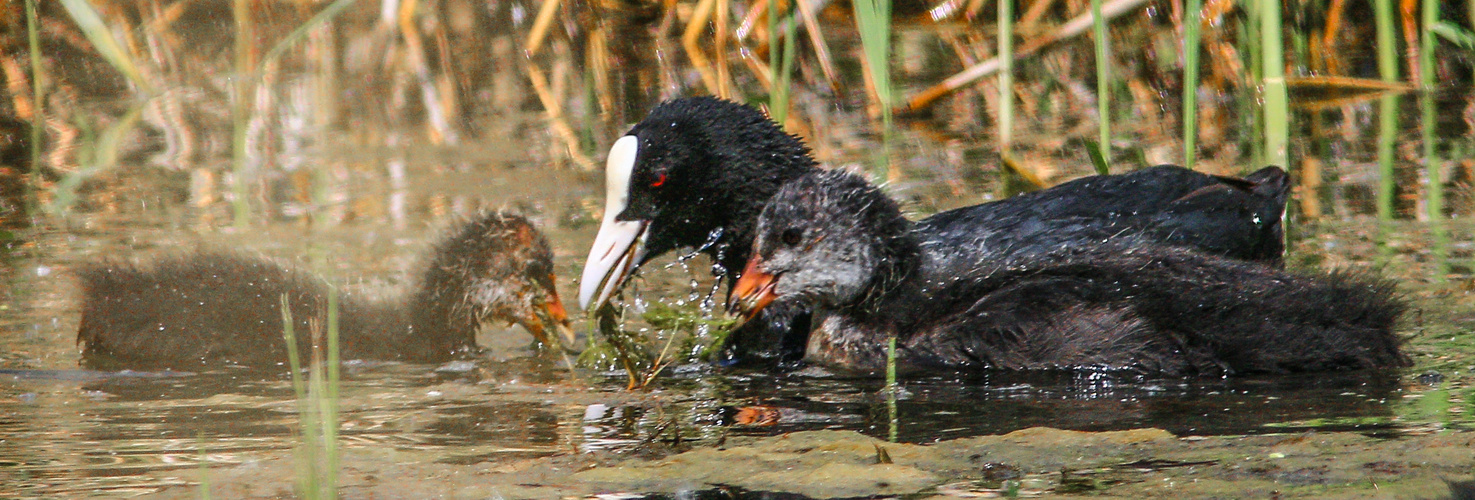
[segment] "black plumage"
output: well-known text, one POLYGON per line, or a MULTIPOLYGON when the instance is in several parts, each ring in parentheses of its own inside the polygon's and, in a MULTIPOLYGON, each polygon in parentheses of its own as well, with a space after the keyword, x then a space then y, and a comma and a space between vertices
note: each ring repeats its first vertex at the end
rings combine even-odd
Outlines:
POLYGON ((980 259, 980 264, 968 270, 937 260, 921 246, 930 236, 902 216, 895 202, 859 177, 838 171, 803 176, 782 188, 759 218, 754 256, 736 290, 735 305, 748 310, 765 302, 810 304, 828 313, 809 343, 809 359, 852 369, 875 370, 884 366, 886 337, 898 336, 902 363, 911 369, 1110 369, 1162 375, 1224 375, 1406 366, 1393 328, 1405 307, 1388 281, 1342 273, 1305 275, 1171 246, 1121 243, 1141 236, 1128 233, 1104 243, 1022 254, 1010 259, 980 259))
MULTIPOLYGON (((1228 257, 1280 265, 1283 242, 1280 220, 1289 186, 1285 171, 1270 166, 1241 179, 1208 175, 1173 166, 1161 166, 1125 174, 1088 177, 1010 199, 947 211, 922 220, 916 227, 924 249, 945 266, 963 269, 1083 243, 1117 239, 1124 247, 1142 243, 1181 245, 1228 257), (1134 236, 1129 240, 1117 237, 1125 232, 1134 236)), ((627 202, 615 220, 647 222, 642 263, 677 248, 695 248, 715 258, 714 273, 733 279, 751 250, 754 220, 767 202, 787 181, 819 171, 806 146, 757 110, 742 104, 706 97, 692 97, 663 102, 626 135, 638 139, 638 152, 628 179, 627 202)), ((729 337, 729 359, 780 359, 800 354, 810 325, 807 309, 776 304, 729 337)), ((617 281, 624 280, 625 268, 605 271, 617 281)))

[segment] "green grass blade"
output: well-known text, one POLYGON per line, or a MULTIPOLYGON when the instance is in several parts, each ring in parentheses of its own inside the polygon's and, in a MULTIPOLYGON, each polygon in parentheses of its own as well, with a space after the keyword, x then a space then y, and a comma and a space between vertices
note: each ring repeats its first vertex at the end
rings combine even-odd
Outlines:
MULTIPOLYGON (((781 51, 779 47, 779 22, 780 16, 776 0, 769 0, 767 7, 768 46, 769 56, 769 65, 770 71, 775 71, 779 68, 781 51)), ((774 83, 777 78, 774 74, 774 83)))
POLYGON ((1433 98, 1436 85, 1434 51, 1438 43, 1432 28, 1438 22, 1439 8, 1438 2, 1427 1, 1422 3, 1422 24, 1424 28, 1421 36, 1419 81, 1421 90, 1420 99, 1423 151, 1426 164, 1426 194, 1427 216, 1431 221, 1442 217, 1443 183, 1436 149, 1437 141, 1437 117, 1433 98))
POLYGON ((1420 99, 1423 150, 1425 161, 1426 212, 1434 242, 1431 251, 1436 267, 1436 281, 1443 282, 1448 270, 1448 233, 1443 221, 1443 195, 1444 185, 1442 173, 1442 163, 1437 154, 1437 118, 1434 99, 1434 93, 1436 89, 1434 52, 1438 43, 1433 27, 1439 23, 1439 1, 1423 1, 1422 6, 1422 28, 1420 54, 1420 99))
POLYGON ((145 80, 130 56, 114 39, 111 30, 87 0, 59 0, 84 35, 105 60, 146 93, 153 93, 153 87, 145 80))
POLYGON ((1100 144, 1096 142, 1087 140, 1086 143, 1086 148, 1096 173, 1100 175, 1109 175, 1109 166, 1100 144))
POLYGON ((1008 155, 1012 141, 1013 111, 1013 56, 1012 27, 1013 17, 1011 0, 998 0, 998 39, 1000 68, 999 73, 999 90, 1000 96, 999 109, 999 137, 1001 154, 1008 155))
POLYGON ((1281 16, 1282 3, 1274 0, 1259 0, 1264 79, 1265 139, 1266 162, 1289 169, 1288 136, 1289 126, 1288 94, 1284 73, 1284 53, 1281 16))
POLYGON ((306 398, 306 391, 301 378, 301 370, 300 355, 295 335, 295 325, 292 315, 289 296, 285 293, 280 296, 280 301, 283 324, 283 336, 285 341, 292 384, 295 394, 299 400, 306 398))
POLYGON ((1465 29, 1452 22, 1446 21, 1440 21, 1430 26, 1430 31, 1442 38, 1467 50, 1475 50, 1475 32, 1465 29))
POLYGON ((863 53, 870 71, 870 76, 881 107, 884 126, 889 130, 892 112, 893 94, 889 72, 891 33, 890 27, 891 15, 891 0, 853 0, 853 6, 858 30, 861 37, 863 53))
POLYGON ((1097 81, 1098 129, 1099 134, 1097 155, 1092 158, 1098 173, 1104 175, 1109 172, 1109 150, 1111 146, 1110 91, 1110 56, 1109 41, 1106 22, 1102 13, 1101 0, 1091 0, 1091 5, 1095 35, 1095 52, 1097 81))
POLYGON ((339 453, 337 445, 338 427, 340 375, 339 308, 339 299, 336 287, 329 287, 327 301, 327 350, 325 390, 321 396, 320 407, 323 455, 325 463, 322 488, 323 498, 338 498, 339 453))
POLYGON ((39 179, 42 153, 42 138, 45 125, 44 112, 43 72, 42 72, 36 0, 26 0, 27 31, 31 72, 33 105, 30 132, 30 143, 31 173, 39 179))
POLYGON ((1190 169, 1194 167, 1197 150, 1197 94, 1199 78, 1199 62, 1201 39, 1200 33, 1202 9, 1200 0, 1187 0, 1185 8, 1184 29, 1184 71, 1183 94, 1183 116, 1184 166, 1190 169))
MULTIPOLYGON (((1377 154, 1380 176, 1379 190, 1377 196, 1377 212, 1379 221, 1384 222, 1392 221, 1393 215, 1393 205, 1396 192, 1395 161, 1398 121, 1399 96, 1390 94, 1381 97, 1379 108, 1379 129, 1377 154)), ((1376 0, 1374 4, 1378 60, 1381 79, 1386 82, 1395 82, 1399 80, 1399 69, 1397 57, 1397 42, 1394 32, 1394 6, 1392 0, 1376 0)))
POLYGON ((1399 67, 1397 57, 1398 43, 1395 38, 1393 17, 1395 8, 1391 0, 1376 0, 1374 7, 1377 38, 1377 51, 1380 76, 1384 82, 1393 82, 1399 80, 1399 67))
POLYGON ((891 442, 897 442, 899 431, 899 417, 896 402, 900 389, 897 380, 897 364, 896 345, 897 339, 895 335, 888 336, 886 377, 887 381, 886 389, 888 405, 889 427, 888 437, 891 442))
POLYGON ((1395 159, 1398 130, 1398 117, 1399 97, 1395 95, 1386 95, 1380 98, 1379 113, 1379 129, 1377 154, 1380 176, 1380 183, 1376 202, 1379 221, 1387 222, 1392 220, 1396 189, 1395 159))
POLYGON ((297 407, 301 432, 297 454, 299 463, 295 468, 296 480, 299 491, 308 494, 317 490, 312 485, 315 481, 316 474, 312 465, 316 463, 312 446, 314 431, 313 418, 314 412, 308 403, 309 395, 307 384, 301 379, 302 368, 292 313, 288 294, 284 293, 280 298, 281 310, 283 322, 283 337, 286 343, 290 379, 297 402, 297 407))
POLYGON ((793 63, 795 58, 797 29, 798 22, 794 17, 794 9, 792 5, 786 16, 787 22, 783 23, 785 30, 782 51, 778 67, 774 68, 777 72, 773 79, 773 87, 770 96, 770 110, 773 120, 782 126, 786 119, 789 106, 790 89, 793 63))
POLYGON ((207 446, 202 432, 197 432, 196 439, 199 464, 198 468, 199 476, 199 490, 200 500, 211 500, 211 488, 208 455, 206 451, 207 446))

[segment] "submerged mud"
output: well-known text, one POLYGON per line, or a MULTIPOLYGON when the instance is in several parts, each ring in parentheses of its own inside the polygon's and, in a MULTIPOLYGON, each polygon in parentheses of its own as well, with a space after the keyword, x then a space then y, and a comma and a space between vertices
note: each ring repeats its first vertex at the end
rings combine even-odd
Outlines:
MULTIPOLYGON (((614 495, 687 497, 704 491, 722 499, 739 496, 741 492, 768 492, 814 498, 844 498, 890 496, 968 498, 1014 495, 1033 497, 1085 494, 1100 498, 1450 498, 1448 482, 1470 480, 1475 461, 1475 434, 1463 432, 1374 437, 1348 432, 1316 432, 1252 436, 1176 436, 1160 429, 1084 432, 1035 427, 1000 435, 971 437, 923 445, 891 443, 850 431, 808 431, 761 438, 734 438, 719 446, 703 446, 655 459, 605 453, 568 453, 550 457, 464 465, 438 463, 413 451, 382 448, 346 453, 341 480, 345 498, 558 498, 614 495)), ((207 483, 211 495, 235 499, 291 496, 291 458, 285 451, 280 456, 229 467, 155 474, 156 484, 165 485, 158 497, 200 498, 202 488, 185 482, 207 483)))

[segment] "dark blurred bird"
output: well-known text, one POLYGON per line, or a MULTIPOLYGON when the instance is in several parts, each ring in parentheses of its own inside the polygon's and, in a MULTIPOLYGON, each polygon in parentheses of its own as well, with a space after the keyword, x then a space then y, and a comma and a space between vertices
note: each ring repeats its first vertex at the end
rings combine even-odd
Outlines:
MULTIPOLYGON (((329 285, 314 275, 261 260, 229 254, 205 252, 162 259, 147 266, 111 262, 84 266, 79 272, 82 296, 82 315, 77 339, 86 366, 108 369, 188 369, 214 365, 285 366, 287 355, 281 306, 284 294, 290 306, 299 353, 311 353, 311 331, 325 327, 329 285)), ((551 249, 541 232, 522 216, 491 212, 463 224, 435 246, 412 294, 393 301, 379 301, 339 292, 339 338, 342 359, 403 360, 413 362, 443 362, 476 349, 475 330, 486 321, 505 321, 520 324, 546 346, 561 346, 574 338, 555 288, 551 249)))

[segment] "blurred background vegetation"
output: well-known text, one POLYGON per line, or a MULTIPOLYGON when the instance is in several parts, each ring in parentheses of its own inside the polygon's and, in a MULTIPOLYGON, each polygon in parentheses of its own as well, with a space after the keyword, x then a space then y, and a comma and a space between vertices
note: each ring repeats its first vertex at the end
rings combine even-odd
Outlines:
MULTIPOLYGON (((1328 181, 1325 163, 1348 163, 1334 153, 1337 137, 1380 144, 1367 193, 1379 215, 1426 218, 1448 212, 1441 188, 1469 184, 1475 39, 1470 27, 1475 1, 1341 0, 1278 2, 1110 0, 1033 0, 1015 4, 968 0, 842 3, 833 1, 451 0, 8 1, 0 12, 3 47, 6 221, 24 225, 23 186, 33 186, 39 206, 57 213, 77 202, 74 192, 128 156, 166 170, 203 170, 198 188, 210 189, 216 176, 230 178, 221 191, 240 202, 249 199, 261 171, 294 169, 292 152, 329 145, 380 146, 402 141, 432 144, 475 144, 505 132, 497 121, 506 113, 539 112, 547 125, 548 167, 594 170, 606 144, 658 100, 707 93, 765 106, 792 131, 809 138, 821 160, 845 161, 841 137, 882 133, 882 122, 855 122, 854 109, 879 119, 898 112, 904 126, 935 135, 935 148, 968 143, 1008 152, 1007 168, 1033 184, 1049 183, 1093 164, 1099 169, 1171 162, 1229 174, 1265 164, 1284 164, 1297 173, 1302 189, 1315 194, 1328 181)), ((1300 196, 1299 215, 1319 217, 1328 196, 1300 196)), ((986 153, 970 167, 990 172, 1002 164, 986 153)), ((231 214, 239 224, 249 220, 253 209, 242 203, 231 214)), ((872 163, 885 170, 907 163, 895 155, 872 163)), ((1365 174, 1336 168, 1334 177, 1365 174)))

